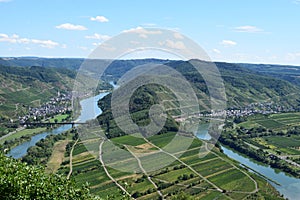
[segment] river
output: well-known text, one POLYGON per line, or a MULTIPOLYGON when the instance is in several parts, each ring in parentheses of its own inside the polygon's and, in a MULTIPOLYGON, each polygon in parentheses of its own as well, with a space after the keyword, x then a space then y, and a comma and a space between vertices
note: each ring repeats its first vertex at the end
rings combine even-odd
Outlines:
MULTIPOLYGON (((68 130, 73 126, 68 124, 67 125, 63 125, 57 128, 32 136, 30 141, 25 142, 13 148, 7 155, 17 159, 22 157, 26 154, 28 149, 33 146, 39 141, 42 139, 46 138, 47 136, 52 134, 56 135, 64 132, 68 130)), ((101 99, 109 93, 105 92, 90 98, 84 99, 80 101, 81 109, 81 113, 79 117, 78 117, 76 121, 79 122, 85 122, 87 121, 95 118, 102 113, 102 111, 97 105, 98 100, 101 99)))
MULTIPOLYGON (((280 184, 281 185, 278 185, 270 181, 267 181, 273 186, 282 194, 283 194, 285 198, 287 198, 291 200, 299 200, 300 198, 300 179, 299 179, 289 176, 282 172, 279 172, 272 168, 266 165, 261 164, 250 159, 226 147, 222 146, 221 147, 223 150, 224 154, 225 154, 229 157, 262 174, 266 177, 280 184)), ((199 126, 199 131, 198 129, 197 136, 198 138, 207 140, 210 139, 210 135, 208 133, 208 128, 209 124, 203 124, 199 126)))
MULTIPOLYGON (((226 147, 222 146, 224 153, 229 157, 233 159, 262 174, 268 178, 280 184, 281 185, 277 185, 270 181, 268 182, 271 184, 282 194, 287 198, 291 200, 300 200, 300 180, 289 176, 282 172, 278 172, 268 166, 263 165, 255 162, 244 156, 237 153, 226 147)), ((44 138, 48 135, 53 134, 59 134, 68 130, 71 128, 71 125, 64 125, 49 131, 45 132, 32 136, 31 140, 23 143, 16 147, 11 150, 7 155, 16 158, 20 158, 24 156, 27 152, 28 148, 35 145, 39 141, 44 138)), ((100 93, 99 95, 82 100, 80 103, 82 109, 80 115, 76 121, 83 122, 94 118, 102 113, 101 109, 97 105, 98 100, 102 98, 109 93, 100 93)), ((201 124, 197 133, 198 138, 207 140, 210 139, 210 135, 208 133, 208 124, 201 124)), ((113 83, 112 86, 116 87, 113 83)))

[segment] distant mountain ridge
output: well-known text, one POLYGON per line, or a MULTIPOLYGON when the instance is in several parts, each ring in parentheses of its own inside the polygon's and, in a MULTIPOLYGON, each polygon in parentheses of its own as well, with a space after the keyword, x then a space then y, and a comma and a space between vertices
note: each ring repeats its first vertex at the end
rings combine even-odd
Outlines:
MULTIPOLYGON (((228 107, 239 107, 247 105, 251 103, 258 102, 272 101, 279 102, 285 106, 296 106, 300 105, 299 99, 300 89, 300 66, 267 65, 251 64, 242 64, 219 62, 215 62, 215 63, 219 70, 224 81, 228 103, 228 107)), ((206 91, 205 83, 199 74, 195 73, 189 63, 185 61, 164 60, 156 59, 139 59, 135 60, 114 60, 103 74, 111 80, 117 80, 128 71, 137 66, 149 63, 160 64, 164 64, 174 68, 182 74, 192 83, 196 91, 206 91)), ((18 58, 0 58, 0 65, 7 66, 19 66, 24 67, 33 66, 37 66, 40 71, 47 68, 55 68, 57 72, 64 74, 63 70, 67 69, 74 72, 79 69, 84 60, 83 58, 36 58, 20 57, 18 58)), ((39 79, 38 75, 34 73, 32 75, 39 79)), ((10 68, 14 70, 19 68, 10 68)), ((72 79, 75 77, 69 77, 72 79)), ((45 80, 39 80, 43 82, 45 80)))
MULTIPOLYGON (((60 68, 66 68, 75 70, 79 69, 82 63, 84 62, 85 58, 54 58, 32 57, 2 57, 0 60, 0 65, 5 66, 20 66, 24 67, 33 66, 51 67, 60 68)), ((261 64, 239 63, 213 62, 218 66, 233 65, 249 69, 255 72, 274 77, 286 80, 294 84, 300 85, 300 66, 290 65, 261 64)), ((134 66, 149 62, 158 63, 163 63, 170 62, 170 60, 152 59, 138 59, 134 60, 117 60, 111 64, 116 67, 120 66, 121 63, 123 67, 121 70, 133 68, 131 67, 134 66)))

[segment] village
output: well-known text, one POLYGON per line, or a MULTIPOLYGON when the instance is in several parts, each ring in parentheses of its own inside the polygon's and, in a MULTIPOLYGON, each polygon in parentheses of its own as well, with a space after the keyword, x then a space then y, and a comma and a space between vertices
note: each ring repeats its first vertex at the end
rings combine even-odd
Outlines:
POLYGON ((29 110, 28 114, 24 116, 19 116, 20 125, 21 124, 27 122, 31 120, 39 121, 44 120, 58 114, 70 113, 72 109, 71 106, 72 94, 71 92, 63 93, 58 92, 57 96, 52 98, 47 102, 43 104, 39 107, 30 107, 29 110))

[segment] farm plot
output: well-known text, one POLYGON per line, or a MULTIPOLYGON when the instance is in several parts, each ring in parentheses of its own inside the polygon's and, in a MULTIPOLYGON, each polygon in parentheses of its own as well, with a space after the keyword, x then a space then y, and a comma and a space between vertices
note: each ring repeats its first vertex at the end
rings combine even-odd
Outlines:
POLYGON ((223 189, 232 191, 251 192, 255 190, 255 185, 253 181, 248 177, 240 171, 239 171, 235 169, 232 169, 223 173, 212 176, 209 178, 208 179, 213 182, 218 186, 222 188, 223 189))
POLYGON ((263 120, 256 120, 255 122, 268 129, 272 129, 279 128, 285 125, 281 123, 272 119, 265 119, 263 120))
POLYGON ((135 146, 144 144, 145 142, 143 138, 140 138, 129 135, 127 135, 125 136, 119 137, 111 139, 113 142, 121 144, 135 146))
POLYGON ((269 145, 273 146, 282 152, 289 155, 300 155, 300 151, 299 149, 300 145, 300 141, 295 137, 291 137, 275 136, 269 136, 267 137, 263 137, 263 138, 269 145))
POLYGON ((195 164, 191 165, 194 169, 202 175, 204 176, 208 176, 215 173, 232 168, 232 166, 226 162, 219 159, 214 159, 212 160, 199 162, 195 164))

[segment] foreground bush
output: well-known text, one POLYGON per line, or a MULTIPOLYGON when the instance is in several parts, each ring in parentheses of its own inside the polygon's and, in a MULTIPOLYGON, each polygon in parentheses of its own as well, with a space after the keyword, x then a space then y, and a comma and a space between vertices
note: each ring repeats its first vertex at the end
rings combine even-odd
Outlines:
POLYGON ((83 186, 82 188, 76 188, 75 183, 72 181, 68 180, 64 177, 57 175, 48 175, 44 173, 44 168, 35 166, 30 166, 26 164, 10 158, 5 157, 1 152, 0 154, 0 199, 5 200, 18 199, 49 199, 53 200, 70 199, 74 200, 79 199, 85 199, 89 200, 95 198, 91 196, 89 190, 87 186, 83 186))

